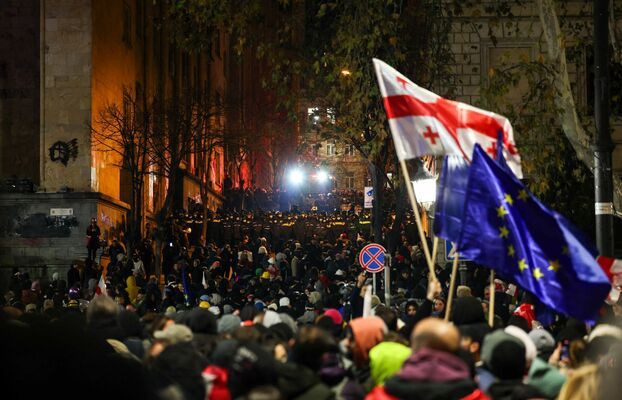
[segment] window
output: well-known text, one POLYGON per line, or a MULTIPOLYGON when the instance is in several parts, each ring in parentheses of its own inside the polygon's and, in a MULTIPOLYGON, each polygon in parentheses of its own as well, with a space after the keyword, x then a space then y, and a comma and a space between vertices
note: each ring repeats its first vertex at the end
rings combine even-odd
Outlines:
POLYGON ((355 185, 354 173, 352 172, 347 172, 345 175, 344 184, 345 182, 345 188, 349 189, 353 189, 355 185))
POLYGON ((123 33, 122 40, 124 44, 128 47, 132 47, 132 14, 131 9, 128 3, 124 1, 123 6, 123 33))
POLYGON ((349 156, 347 157, 353 156, 355 151, 354 146, 354 145, 349 144, 351 145, 346 145, 344 151, 345 156, 349 156))
POLYGON ((327 143, 327 156, 334 156, 336 153, 336 147, 335 143, 327 143))

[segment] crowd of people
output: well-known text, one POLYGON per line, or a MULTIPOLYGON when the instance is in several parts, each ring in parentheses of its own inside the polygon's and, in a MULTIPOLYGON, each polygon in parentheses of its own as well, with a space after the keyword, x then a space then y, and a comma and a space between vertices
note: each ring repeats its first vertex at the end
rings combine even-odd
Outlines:
POLYGON ((436 278, 430 278, 417 235, 413 234, 409 219, 403 224, 400 244, 392 255, 391 297, 385 300, 383 276, 378 276, 375 294, 370 277, 357 263, 359 251, 370 242, 366 216, 354 214, 293 215, 272 213, 258 215, 224 213, 212 215, 212 224, 204 243, 193 245, 182 235, 173 235, 163 259, 163 283, 154 273, 149 238, 129 256, 121 242, 112 243, 108 251, 111 261, 104 270, 94 261, 72 265, 66 275, 32 276, 16 269, 2 301, 0 316, 0 353, 5 361, 2 371, 3 398, 57 398, 204 399, 617 399, 622 353, 621 304, 604 305, 597 325, 590 325, 561 315, 541 317, 536 300, 513 285, 500 279, 494 282, 494 304, 490 304, 489 270, 472 264, 455 293, 447 320, 450 269, 436 265, 436 278), (490 326, 486 315, 494 307, 494 323, 490 326))

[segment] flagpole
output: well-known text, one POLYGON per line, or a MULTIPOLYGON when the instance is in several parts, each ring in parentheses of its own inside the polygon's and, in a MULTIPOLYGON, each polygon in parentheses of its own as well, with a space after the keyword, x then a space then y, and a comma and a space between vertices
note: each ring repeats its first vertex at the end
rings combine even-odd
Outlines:
POLYGON ((494 279, 495 275, 494 270, 491 270, 490 275, 490 295, 489 312, 488 321, 491 328, 492 326, 493 328, 494 324, 495 292, 494 279))
POLYGON ((436 275, 434 269, 434 265, 431 258, 427 242, 424 234, 420 216, 413 187, 410 178, 405 160, 400 160, 400 163, 406 184, 407 191, 415 217, 419 235, 428 266, 430 276, 434 279, 436 279, 436 275))
POLYGON ((450 314, 452 306, 452 304, 455 288, 455 284, 457 272, 458 263, 459 259, 459 255, 457 251, 454 251, 454 257, 452 267, 452 272, 451 276, 449 292, 447 301, 447 305, 444 320, 449 321, 450 314))
POLYGON ((435 236, 434 239, 433 243, 433 247, 431 259, 434 260, 436 260, 438 249, 438 243, 439 241, 437 236, 435 236))

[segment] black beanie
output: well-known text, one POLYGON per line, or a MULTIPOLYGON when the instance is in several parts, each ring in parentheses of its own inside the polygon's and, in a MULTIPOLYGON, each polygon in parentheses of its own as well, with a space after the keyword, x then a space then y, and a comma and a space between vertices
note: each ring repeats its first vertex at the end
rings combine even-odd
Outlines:
POLYGON ((490 371, 498 378, 501 380, 514 380, 523 379, 526 369, 525 347, 514 341, 507 340, 499 343, 494 347, 489 364, 490 371))
POLYGON ((453 308, 453 322, 456 326, 486 322, 484 313, 481 302, 476 297, 463 297, 455 300, 453 308))

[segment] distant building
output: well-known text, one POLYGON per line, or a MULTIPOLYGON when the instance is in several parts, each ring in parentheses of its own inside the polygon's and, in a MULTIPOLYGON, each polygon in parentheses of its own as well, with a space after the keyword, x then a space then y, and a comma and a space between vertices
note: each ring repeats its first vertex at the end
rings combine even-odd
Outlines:
MULTIPOLYGON (((85 233, 91 217, 97 216, 104 240, 121 237, 126 229, 131 194, 129 176, 120 166, 119 156, 96 148, 93 131, 100 129, 99 114, 106 105, 114 104, 124 110, 130 97, 142 108, 152 98, 171 98, 173 90, 206 88, 214 98, 225 98, 227 94, 228 42, 224 35, 219 36, 210 54, 189 54, 176 49, 171 45, 168 31, 163 23, 163 2, 116 0, 8 0, 0 2, 0 179, 3 185, 0 195, 0 266, 68 265, 70 261, 86 257, 85 233)), ((197 157, 190 155, 179 165, 174 209, 187 208, 189 199, 200 202, 199 187, 201 175, 211 188, 206 206, 215 210, 222 202, 221 194, 224 177, 224 150, 215 147, 208 164, 200 165, 197 157)), ((155 165, 153 172, 145 177, 143 211, 146 222, 162 203, 168 180, 158 175, 155 165)), ((226 122, 223 115, 215 124, 223 126, 226 122)))

